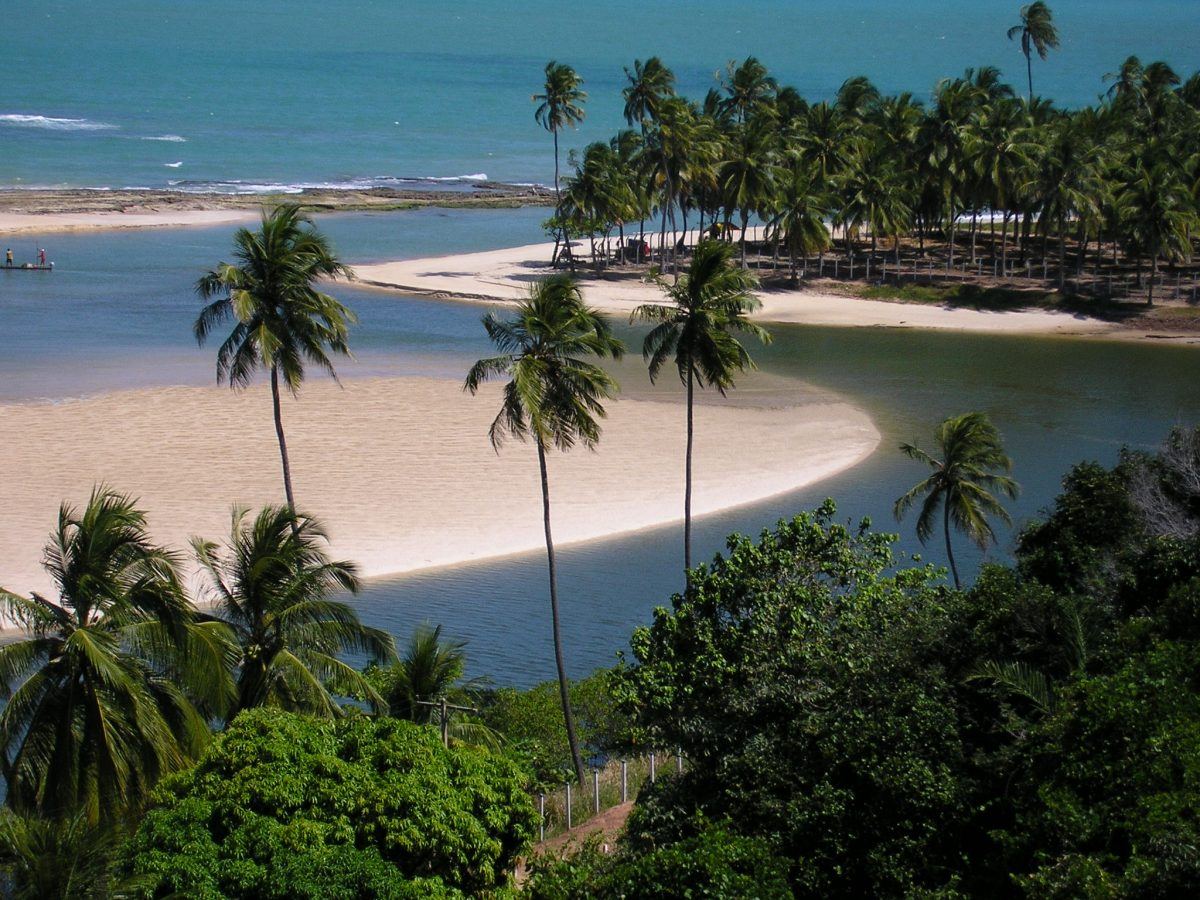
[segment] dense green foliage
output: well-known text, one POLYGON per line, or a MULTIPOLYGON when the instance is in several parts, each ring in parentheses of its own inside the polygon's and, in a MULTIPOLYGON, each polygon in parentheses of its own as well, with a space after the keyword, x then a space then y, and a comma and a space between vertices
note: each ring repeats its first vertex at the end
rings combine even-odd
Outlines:
MULTIPOLYGON (((972 269, 986 256, 988 269, 1003 273, 1033 261, 1064 288, 1069 280, 1119 262, 1143 285, 1142 268, 1190 258, 1200 202, 1195 186, 1200 168, 1200 73, 1184 81, 1164 62, 1145 63, 1132 55, 1109 77, 1109 93, 1094 107, 1068 111, 1032 94, 1032 54, 1043 55, 1059 43, 1050 12, 1040 1, 1023 9, 1021 23, 1009 31, 1027 58, 1030 95, 1021 99, 991 65, 938 81, 927 104, 909 93, 887 96, 863 76, 846 79, 833 102, 809 102, 793 88, 780 85, 754 56, 730 65, 703 99, 691 101, 675 94, 675 78, 656 56, 626 69, 625 116, 630 129, 584 148, 564 186, 553 226, 577 237, 590 236, 596 266, 609 256, 595 253, 616 231, 621 240, 618 258, 624 260, 630 223, 650 221, 659 262, 673 271, 686 248, 689 218, 716 236, 738 239, 745 262, 748 224, 755 216, 767 225, 762 247, 776 257, 782 249, 791 257, 792 281, 797 279, 797 257, 823 253, 833 237, 822 223, 833 222, 847 253, 877 250, 879 240, 889 242, 898 267, 903 239, 913 239, 915 257, 924 258, 931 241, 941 242, 941 260, 952 270, 968 258, 972 269)), ((1146 298, 1153 303, 1154 278, 1146 298)))
MULTIPOLYGON (((545 682, 524 690, 507 687, 487 692, 480 696, 481 719, 489 727, 506 738, 509 747, 529 762, 540 785, 560 784, 572 774, 572 764, 556 682, 545 682)), ((628 716, 619 709, 613 692, 616 675, 613 670, 600 670, 587 677, 570 683, 571 706, 575 714, 581 747, 586 757, 597 759, 630 752, 632 745, 631 723, 628 716)))
POLYGON ((1075 468, 1046 519, 1024 530, 1015 568, 985 567, 970 591, 948 591, 930 568, 902 567, 892 556, 889 537, 836 524, 832 505, 781 524, 757 543, 739 537, 645 628, 636 632, 622 691, 650 739, 683 748, 689 768, 644 790, 630 823, 630 853, 652 853, 696 837, 696 813, 767 842, 787 862, 791 887, 800 896, 1185 897, 1200 881, 1200 558, 1200 433, 1179 431, 1157 456, 1127 453, 1112 471, 1088 463, 1075 468))
POLYGON ((0 750, 9 806, 25 812, 70 817, 82 811, 89 822, 117 819, 135 810, 158 778, 191 763, 209 739, 206 717, 223 713, 233 694, 227 665, 233 656, 229 633, 221 624, 199 621, 183 587, 177 555, 151 541, 144 515, 130 498, 98 487, 82 511, 64 503, 44 555, 46 569, 57 589, 57 598, 24 597, 0 590, 0 610, 26 634, 0 648, 0 694, 6 703, 0 717, 0 750))
POLYGON ((130 846, 128 867, 134 872, 158 877, 154 897, 181 891, 192 897, 251 896, 265 898, 401 897, 470 894, 502 886, 515 858, 534 834, 535 818, 523 770, 505 756, 470 748, 442 748, 435 730, 392 719, 355 716, 330 723, 264 708, 241 714, 216 741, 194 769, 165 780, 130 846))
POLYGON ((772 854, 765 840, 739 835, 725 827, 700 824, 695 835, 667 847, 646 852, 621 851, 609 857, 603 854, 595 841, 583 846, 577 853, 566 859, 553 858, 536 861, 527 891, 532 900, 583 900, 613 898, 628 900, 654 900, 671 897, 781 900, 792 896, 786 877, 786 866, 772 854))

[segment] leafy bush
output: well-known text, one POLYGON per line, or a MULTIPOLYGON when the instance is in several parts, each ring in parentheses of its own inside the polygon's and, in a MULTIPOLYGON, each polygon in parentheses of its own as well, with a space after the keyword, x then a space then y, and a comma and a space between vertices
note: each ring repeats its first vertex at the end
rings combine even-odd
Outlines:
POLYGON ((610 858, 601 854, 595 841, 588 843, 570 858, 537 861, 527 891, 532 900, 585 900, 592 898, 623 898, 627 900, 656 900, 668 897, 711 898, 755 898, 761 900, 792 897, 786 877, 787 865, 773 855, 765 840, 738 835, 725 827, 697 822, 695 836, 663 848, 640 853, 623 851, 610 858))
POLYGON ((320 898, 454 896, 497 888, 532 837, 536 821, 523 768, 505 756, 470 748, 443 749, 435 729, 396 720, 356 716, 334 722, 314 720, 263 708, 243 713, 219 736, 197 766, 164 782, 128 849, 127 865, 130 872, 157 877, 156 897, 182 892, 190 897, 320 898))
MULTIPOLYGON (((574 776, 557 682, 545 682, 528 689, 501 688, 491 692, 481 701, 480 717, 484 724, 503 735, 518 752, 528 759, 541 785, 561 784, 574 776)), ((613 692, 615 671, 601 669, 586 678, 571 683, 570 693, 584 755, 599 758, 629 749, 631 724, 628 716, 621 712, 613 692)))

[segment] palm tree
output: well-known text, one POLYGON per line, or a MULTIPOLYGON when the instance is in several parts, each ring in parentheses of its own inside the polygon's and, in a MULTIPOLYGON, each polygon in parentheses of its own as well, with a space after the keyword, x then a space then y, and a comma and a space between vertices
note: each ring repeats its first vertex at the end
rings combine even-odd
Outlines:
POLYGON ((550 446, 566 452, 578 442, 592 450, 600 439, 599 419, 606 414, 603 402, 616 396, 617 385, 613 377, 587 358, 619 358, 625 349, 599 314, 584 305, 578 285, 567 275, 549 277, 535 284, 512 318, 504 321, 491 312, 483 319, 484 328, 500 355, 479 360, 470 368, 463 388, 474 395, 486 380, 507 376, 502 406, 488 433, 497 452, 505 437, 534 438, 540 471, 548 568, 553 640, 560 695, 575 772, 582 784, 584 771, 571 707, 562 645, 546 451, 550 446))
POLYGON ((728 97, 723 102, 724 109, 743 124, 749 119, 756 108, 773 98, 777 89, 777 81, 769 76, 767 68, 755 57, 749 56, 739 66, 730 60, 721 80, 728 97))
POLYGON ((791 284, 798 283, 797 254, 802 254, 806 258, 815 253, 821 253, 829 247, 831 242, 829 230, 825 223, 830 207, 829 198, 816 188, 816 177, 812 168, 798 161, 784 173, 772 216, 768 224, 770 231, 781 239, 789 255, 791 284))
MULTIPOLYGON (((1148 256, 1152 265, 1146 306, 1153 306, 1153 293, 1160 257, 1172 260, 1184 259, 1191 251, 1190 229, 1196 218, 1191 199, 1177 171, 1165 162, 1139 162, 1118 199, 1118 212, 1127 244, 1139 257, 1148 256)), ((1160 155, 1152 146, 1145 155, 1151 160, 1160 155)))
POLYGON ((353 313, 332 297, 315 289, 319 279, 351 274, 351 270, 339 261, 327 240, 296 205, 284 205, 264 214, 259 232, 239 228, 234 237, 236 264, 223 263, 197 281, 196 292, 208 302, 193 325, 197 342, 203 346, 213 328, 232 318, 237 322, 217 353, 217 380, 237 389, 247 386, 259 368, 270 371, 275 428, 281 456, 286 498, 289 508, 296 509, 280 403, 280 377, 296 397, 309 363, 336 377, 329 353, 349 356, 348 325, 357 321, 353 313))
MULTIPOLYGON (((532 100, 539 104, 535 112, 535 120, 552 134, 554 147, 556 210, 561 209, 559 133, 564 127, 577 125, 585 116, 583 105, 588 96, 582 89, 583 80, 571 66, 551 60, 545 66, 544 93, 533 95, 532 100)), ((557 236, 553 262, 557 260, 559 250, 558 241, 567 242, 567 236, 561 233, 557 236)))
POLYGON ((972 412, 946 419, 936 428, 935 437, 941 459, 911 444, 902 444, 899 450, 911 459, 927 464, 933 472, 895 502, 894 513, 899 521, 920 496, 925 496, 917 521, 917 535, 923 544, 932 536, 938 506, 942 507, 946 551, 956 588, 962 588, 952 549, 950 530, 951 524, 968 536, 982 549, 995 540, 995 533, 987 517, 993 515, 1011 525, 1011 518, 993 492, 999 492, 1013 499, 1019 494, 1019 485, 1005 473, 1011 471, 1011 460, 1004 452, 998 432, 984 413, 972 412))
POLYGON ((712 385, 723 395, 734 386, 734 375, 754 366, 746 349, 734 336, 734 332, 749 333, 767 344, 771 340, 768 332, 747 319, 747 315, 761 305, 751 291, 757 281, 751 273, 732 264, 733 246, 720 241, 701 241, 686 272, 673 287, 661 282, 670 304, 648 304, 637 307, 631 318, 654 323, 643 344, 643 356, 648 361, 651 380, 655 380, 663 365, 672 358, 681 380, 686 387, 687 421, 685 464, 684 544, 685 570, 691 570, 691 517, 694 414, 694 389, 712 385))
POLYGON ((746 268, 746 242, 748 225, 751 214, 765 205, 774 193, 779 170, 774 160, 769 134, 763 129, 746 124, 737 128, 732 140, 732 153, 720 168, 720 181, 727 211, 738 210, 740 214, 741 228, 739 241, 742 267, 746 268))
POLYGON ((113 900, 117 898, 145 896, 147 890, 153 890, 155 878, 146 876, 117 877, 115 870, 124 835, 121 828, 113 825, 90 825, 82 815, 59 819, 20 816, 4 810, 0 815, 0 870, 4 875, 4 896, 13 900, 113 900))
POLYGON ((326 551, 327 534, 316 520, 293 513, 287 506, 265 506, 252 520, 244 508, 233 509, 230 533, 226 546, 196 538, 191 543, 205 580, 205 595, 215 608, 216 618, 231 627, 238 646, 236 694, 230 717, 247 708, 268 706, 331 718, 342 712, 333 694, 364 698, 377 710, 387 704, 360 673, 337 657, 355 651, 389 663, 396 656, 392 639, 386 632, 365 626, 347 603, 329 599, 338 589, 356 593, 360 584, 353 563, 331 560, 326 551))
MULTIPOLYGON (((442 638, 442 625, 434 627, 423 622, 414 630, 403 656, 391 667, 370 669, 368 673, 385 699, 391 716, 423 724, 435 723, 438 713, 435 703, 442 698, 460 707, 476 701, 487 680, 480 678, 464 679, 466 663, 465 641, 442 638)), ((457 740, 477 745, 496 746, 502 742, 500 735, 460 708, 448 724, 448 735, 457 740)))
POLYGON ((209 739, 208 717, 222 713, 231 696, 228 632, 222 627, 198 621, 180 583, 177 555, 151 542, 144 515, 128 497, 97 487, 82 513, 66 503, 61 507, 57 527, 45 548, 44 565, 56 585, 57 599, 0 591, 0 610, 27 635, 0 648, 0 693, 7 702, 0 716, 0 749, 9 805, 18 810, 55 817, 81 813, 89 823, 119 819, 138 807, 159 778, 193 762, 209 739))
POLYGON ((1049 49, 1057 49, 1059 45, 1059 36, 1053 21, 1051 10, 1043 0, 1036 0, 1036 2, 1023 6, 1020 10, 1021 23, 1008 29, 1007 36, 1011 41, 1020 35, 1022 51, 1027 60, 1027 68, 1030 103, 1033 98, 1031 54, 1036 51, 1042 61, 1047 60, 1049 49))
POLYGON ((632 72, 628 67, 624 71, 629 83, 622 91, 624 102, 623 115, 629 125, 639 125, 644 138, 648 123, 657 121, 660 107, 663 101, 674 94, 675 77, 671 70, 663 64, 659 57, 655 56, 644 61, 635 60, 632 72))

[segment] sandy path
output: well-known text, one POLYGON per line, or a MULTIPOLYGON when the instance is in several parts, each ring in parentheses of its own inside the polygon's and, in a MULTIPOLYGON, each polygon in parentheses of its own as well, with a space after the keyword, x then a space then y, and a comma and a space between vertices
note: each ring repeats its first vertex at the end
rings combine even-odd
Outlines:
MULTIPOLYGON (((462 393, 459 382, 419 379, 368 379, 347 382, 343 390, 326 381, 307 384, 299 401, 286 400, 284 413, 299 505, 327 522, 337 555, 358 561, 369 576, 537 549, 543 541, 537 465, 531 446, 513 442, 494 454, 485 435, 498 405, 498 387, 490 386, 475 399, 462 393)), ((282 495, 268 389, 258 385, 238 394, 223 388, 154 388, 55 403, 0 406, 0 428, 5 444, 5 501, 0 510, 0 585, 20 591, 50 587, 39 567, 40 551, 63 498, 81 504, 97 481, 140 496, 157 540, 181 547, 193 533, 216 539, 226 533, 230 505, 280 502, 282 495)), ((695 507, 700 515, 785 492, 841 471, 871 454, 881 438, 865 412, 798 384, 755 396, 754 401, 706 402, 698 408, 695 507)), ((600 449, 553 455, 551 465, 555 537, 564 544, 670 521, 681 516, 683 406, 669 397, 662 400, 623 399, 612 405, 600 449)))
MULTIPOLYGON (((763 307, 755 316, 762 321, 818 325, 906 327, 1016 334, 1111 334, 1115 326, 1103 321, 1044 310, 997 312, 870 300, 804 290, 762 293, 763 307)), ((357 280, 370 285, 425 294, 508 301, 521 298, 534 280, 548 273, 551 244, 539 244, 495 251, 355 266, 357 280)), ((584 293, 589 304, 606 311, 626 315, 639 304, 662 301, 661 289, 633 278, 615 279, 585 282, 584 293)))

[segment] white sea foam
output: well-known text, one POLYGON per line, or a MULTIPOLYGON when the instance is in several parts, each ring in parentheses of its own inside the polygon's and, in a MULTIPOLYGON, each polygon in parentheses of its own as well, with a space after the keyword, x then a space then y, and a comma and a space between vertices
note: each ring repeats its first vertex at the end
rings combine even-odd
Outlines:
POLYGON ((166 167, 175 169, 180 167, 184 164, 182 161, 175 161, 177 162, 165 163, 164 166, 166 167))
POLYGON ((0 125, 59 131, 90 131, 113 130, 119 127, 111 124, 78 118, 65 118, 23 114, 0 114, 0 125))
POLYGON ((209 181, 175 180, 168 183, 172 189, 187 193, 218 193, 240 195, 269 194, 297 194, 311 190, 334 191, 359 191, 380 188, 414 188, 424 185, 471 185, 489 181, 485 172, 465 175, 447 176, 417 176, 413 177, 383 176, 344 179, 335 181, 279 182, 236 180, 219 180, 209 181))
POLYGON ((168 134, 156 136, 141 136, 139 140, 160 142, 183 143, 187 141, 187 138, 174 134, 168 134))

